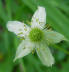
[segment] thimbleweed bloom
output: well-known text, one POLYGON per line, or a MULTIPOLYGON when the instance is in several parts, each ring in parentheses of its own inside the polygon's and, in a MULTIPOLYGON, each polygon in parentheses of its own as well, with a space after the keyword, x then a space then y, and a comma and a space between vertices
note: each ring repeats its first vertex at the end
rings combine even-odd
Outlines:
POLYGON ((31 27, 30 27, 23 23, 18 21, 10 21, 7 23, 7 27, 10 32, 13 32, 18 36, 22 38, 24 38, 24 40, 22 40, 22 41, 18 48, 17 47, 16 55, 14 60, 16 60, 25 56, 32 52, 34 49, 36 51, 38 56, 42 62, 45 66, 52 66, 54 63, 54 59, 50 50, 48 46, 48 44, 53 44, 58 43, 63 40, 65 40, 65 37, 59 33, 54 31, 48 30, 46 29, 45 31, 44 27, 46 23, 46 12, 44 7, 38 7, 38 8, 34 14, 31 21, 31 27))

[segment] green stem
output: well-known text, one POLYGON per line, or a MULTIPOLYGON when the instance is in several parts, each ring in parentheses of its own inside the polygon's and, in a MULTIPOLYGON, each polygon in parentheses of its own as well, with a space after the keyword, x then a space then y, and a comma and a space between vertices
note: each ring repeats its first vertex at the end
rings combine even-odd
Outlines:
POLYGON ((22 59, 19 59, 19 63, 20 63, 22 68, 22 72, 26 72, 26 70, 22 59))
POLYGON ((62 48, 57 45, 50 45, 53 46, 55 48, 56 48, 60 50, 69 55, 69 51, 66 50, 62 48))

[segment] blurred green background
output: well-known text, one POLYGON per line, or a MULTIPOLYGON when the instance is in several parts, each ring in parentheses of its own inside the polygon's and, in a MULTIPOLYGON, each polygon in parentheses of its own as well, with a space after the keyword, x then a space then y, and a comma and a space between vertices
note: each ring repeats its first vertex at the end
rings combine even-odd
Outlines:
POLYGON ((41 62, 37 56, 36 53, 32 54, 30 54, 22 59, 19 60, 14 63, 13 60, 15 56, 16 49, 19 44, 20 40, 13 33, 9 32, 8 31, 6 27, 7 21, 12 20, 17 20, 25 22, 27 24, 29 23, 33 14, 39 5, 45 7, 47 12, 47 24, 49 24, 54 30, 59 32, 62 33, 69 41, 69 0, 0 0, 0 72, 69 72, 69 50, 68 52, 69 48, 69 43, 67 42, 62 41, 61 43, 51 46, 50 47, 52 51, 53 55, 55 59, 55 64, 51 67, 47 67, 43 66, 41 62))

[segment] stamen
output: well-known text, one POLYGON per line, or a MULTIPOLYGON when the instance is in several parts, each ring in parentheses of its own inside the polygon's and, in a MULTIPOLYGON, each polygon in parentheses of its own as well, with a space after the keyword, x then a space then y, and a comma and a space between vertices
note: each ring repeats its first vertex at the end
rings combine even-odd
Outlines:
POLYGON ((29 34, 29 37, 32 42, 40 42, 43 38, 43 36, 44 34, 42 30, 38 28, 35 28, 31 29, 31 30, 29 34))
POLYGON ((39 22, 39 19, 37 17, 36 22, 39 22))
POLYGON ((20 33, 17 34, 19 35, 24 34, 22 33, 24 32, 20 32, 20 33))

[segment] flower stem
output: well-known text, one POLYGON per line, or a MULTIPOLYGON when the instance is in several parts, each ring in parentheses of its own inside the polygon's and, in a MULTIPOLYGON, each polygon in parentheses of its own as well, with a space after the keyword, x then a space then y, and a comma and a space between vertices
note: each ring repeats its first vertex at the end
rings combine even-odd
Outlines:
POLYGON ((19 60, 21 72, 26 72, 26 70, 22 59, 19 60))
POLYGON ((65 50, 65 49, 60 47, 57 45, 50 45, 53 46, 53 47, 58 49, 69 55, 69 51, 65 50))

